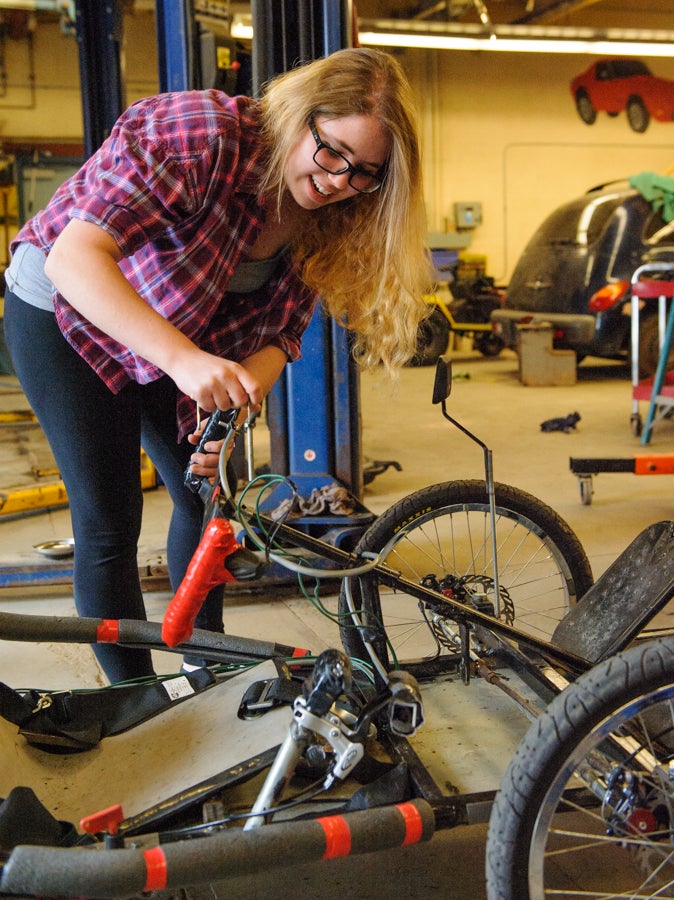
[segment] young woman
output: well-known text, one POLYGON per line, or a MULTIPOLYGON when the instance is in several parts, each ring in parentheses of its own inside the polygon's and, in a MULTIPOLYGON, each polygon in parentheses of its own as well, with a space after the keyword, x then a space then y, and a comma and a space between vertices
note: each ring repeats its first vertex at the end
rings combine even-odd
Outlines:
MULTIPOLYGON (((136 562, 142 511, 138 456, 141 443, 156 467, 174 503, 167 543, 170 580, 177 589, 201 535, 202 503, 183 486, 183 473, 191 458, 197 474, 213 474, 214 457, 194 453, 196 412, 260 404, 285 366, 300 356, 301 337, 319 297, 329 312, 354 333, 354 355, 363 365, 396 368, 414 352, 417 327, 424 310, 422 294, 429 282, 417 133, 409 87, 396 60, 381 51, 349 48, 274 78, 260 101, 210 90, 163 94, 137 102, 122 115, 101 148, 56 193, 48 205, 24 226, 12 246, 4 313, 6 337, 16 372, 50 443, 68 493, 75 540, 74 597, 79 614, 103 618, 146 618, 136 562)), ((149 651, 95 645, 98 660, 111 682, 153 673, 149 651)), ((222 588, 211 591, 196 621, 197 627, 222 630, 222 588)))

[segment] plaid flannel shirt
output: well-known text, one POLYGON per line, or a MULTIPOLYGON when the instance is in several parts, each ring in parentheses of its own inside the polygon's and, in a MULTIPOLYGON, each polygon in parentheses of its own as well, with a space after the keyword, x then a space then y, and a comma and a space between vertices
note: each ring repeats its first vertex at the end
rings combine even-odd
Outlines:
MULTIPOLYGON (((71 217, 94 223, 111 234, 122 251, 121 270, 145 301, 200 347, 216 355, 240 361, 269 344, 282 348, 291 362, 300 356, 301 336, 309 322, 317 297, 301 280, 287 253, 267 285, 252 294, 227 293, 228 283, 239 262, 246 259, 265 220, 266 208, 257 190, 266 152, 260 136, 259 107, 254 100, 210 90, 162 94, 136 102, 123 113, 105 142, 83 167, 57 190, 49 204, 26 224, 12 244, 28 240, 47 253, 71 217)), ((58 323, 67 340, 116 394, 130 379, 146 384, 164 373, 93 326, 57 293, 54 302, 58 323)), ((181 437, 194 426, 194 405, 183 396, 177 405, 181 437)), ((105 285, 100 286, 104 303, 105 285)))

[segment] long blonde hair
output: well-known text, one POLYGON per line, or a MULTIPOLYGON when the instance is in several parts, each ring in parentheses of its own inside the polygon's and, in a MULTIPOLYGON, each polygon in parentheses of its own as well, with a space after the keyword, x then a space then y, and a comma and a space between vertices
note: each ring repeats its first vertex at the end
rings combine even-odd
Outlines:
POLYGON ((428 311, 422 297, 432 280, 426 245, 426 232, 417 123, 410 87, 399 63, 389 54, 376 50, 359 48, 342 50, 278 76, 268 84, 261 100, 263 128, 270 149, 269 166, 262 190, 281 201, 285 187, 283 175, 288 158, 312 115, 329 118, 363 115, 375 116, 391 139, 391 149, 383 185, 376 193, 356 196, 317 210, 293 241, 294 258, 301 264, 303 281, 319 292, 329 313, 354 332, 354 356, 367 368, 382 364, 390 370, 405 363, 415 352, 418 324, 428 311))

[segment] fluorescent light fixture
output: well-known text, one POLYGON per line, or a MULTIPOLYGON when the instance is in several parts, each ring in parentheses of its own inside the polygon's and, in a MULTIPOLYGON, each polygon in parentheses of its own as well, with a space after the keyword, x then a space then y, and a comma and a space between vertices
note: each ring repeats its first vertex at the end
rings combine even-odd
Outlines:
MULTIPOLYGON (((358 38, 360 45, 396 48, 412 48, 445 50, 583 54, 605 56, 634 56, 671 57, 674 46, 674 31, 631 29, 606 29, 599 31, 594 29, 545 26, 496 26, 486 29, 478 25, 448 25, 444 23, 395 20, 360 20, 358 38)), ((234 39, 251 40, 253 36, 252 16, 243 14, 234 14, 230 34, 234 39)))
POLYGON ((586 54, 604 56, 635 56, 672 57, 672 46, 658 43, 632 42, 532 39, 512 39, 502 38, 495 34, 482 38, 459 37, 431 35, 369 32, 359 32, 359 43, 364 46, 377 46, 397 48, 412 48, 446 50, 517 52, 560 54, 586 54))
POLYGON ((233 17, 230 33, 232 38, 240 40, 252 40, 253 36, 252 18, 249 14, 248 16, 236 14, 233 17))
POLYGON ((630 29, 607 29, 599 31, 587 28, 519 26, 496 26, 488 31, 478 26, 447 26, 443 23, 421 23, 398 20, 364 20, 360 23, 359 42, 364 46, 450 50, 542 53, 553 54, 566 53, 608 56, 654 56, 671 57, 674 43, 674 31, 662 31, 630 29))
POLYGON ((75 5, 74 0, 0 0, 0 10, 46 11, 67 14, 74 20, 75 14, 75 5))

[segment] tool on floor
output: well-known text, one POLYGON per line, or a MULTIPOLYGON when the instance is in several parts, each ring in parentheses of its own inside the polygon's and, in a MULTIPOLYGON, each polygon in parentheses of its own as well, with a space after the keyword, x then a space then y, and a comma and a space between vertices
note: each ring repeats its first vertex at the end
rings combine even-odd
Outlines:
POLYGON ((571 430, 575 430, 577 424, 581 419, 579 412, 574 412, 564 417, 559 417, 548 419, 541 423, 540 427, 543 432, 561 431, 568 434, 571 430))

